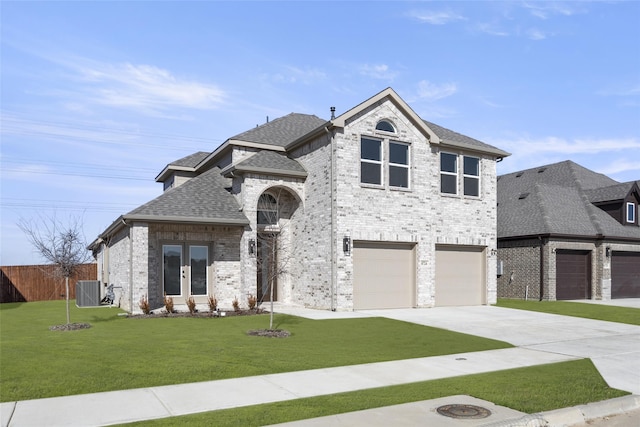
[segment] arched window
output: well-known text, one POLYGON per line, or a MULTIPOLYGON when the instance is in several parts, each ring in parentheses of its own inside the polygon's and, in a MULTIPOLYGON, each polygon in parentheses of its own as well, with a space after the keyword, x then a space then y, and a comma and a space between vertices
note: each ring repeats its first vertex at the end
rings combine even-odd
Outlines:
POLYGON ((277 201, 274 196, 270 194, 265 193, 260 196, 258 201, 257 210, 257 219, 258 225, 274 225, 278 223, 278 205, 277 201))
POLYGON ((375 129, 380 131, 391 132, 389 133, 394 133, 396 132, 395 128, 392 123, 386 120, 382 120, 377 123, 377 124, 375 129))

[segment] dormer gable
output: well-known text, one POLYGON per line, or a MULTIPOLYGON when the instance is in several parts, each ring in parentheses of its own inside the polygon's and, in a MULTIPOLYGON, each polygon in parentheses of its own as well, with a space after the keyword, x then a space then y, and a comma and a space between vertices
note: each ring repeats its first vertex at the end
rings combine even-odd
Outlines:
POLYGON ((156 182, 162 182, 164 187, 164 191, 178 186, 196 176, 196 167, 201 162, 209 155, 209 153, 200 151, 177 160, 169 164, 160 172, 156 178, 156 182))
POLYGON ((638 216, 638 212, 640 204, 640 187, 637 180, 624 183, 621 183, 605 187, 596 188, 585 192, 591 203, 607 213, 618 222, 625 226, 637 226, 640 224, 638 216))

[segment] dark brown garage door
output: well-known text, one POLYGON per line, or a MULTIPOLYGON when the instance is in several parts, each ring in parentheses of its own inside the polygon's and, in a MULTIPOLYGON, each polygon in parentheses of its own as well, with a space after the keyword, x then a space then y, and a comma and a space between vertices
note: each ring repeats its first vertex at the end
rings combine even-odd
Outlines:
POLYGON ((562 250, 557 250, 556 255, 556 300, 591 299, 591 251, 562 250))
POLYGON ((612 298, 640 298, 640 252, 623 252, 615 251, 612 253, 611 264, 612 284, 611 288, 612 298))

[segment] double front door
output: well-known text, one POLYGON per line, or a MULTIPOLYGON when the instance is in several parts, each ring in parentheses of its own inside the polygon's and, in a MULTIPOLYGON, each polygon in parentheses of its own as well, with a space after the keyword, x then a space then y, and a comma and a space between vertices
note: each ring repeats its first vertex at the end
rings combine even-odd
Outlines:
POLYGON ((201 295, 206 296, 208 292, 209 247, 205 244, 165 244, 162 249, 163 263, 163 283, 165 295, 170 296, 185 296, 184 297, 201 295))

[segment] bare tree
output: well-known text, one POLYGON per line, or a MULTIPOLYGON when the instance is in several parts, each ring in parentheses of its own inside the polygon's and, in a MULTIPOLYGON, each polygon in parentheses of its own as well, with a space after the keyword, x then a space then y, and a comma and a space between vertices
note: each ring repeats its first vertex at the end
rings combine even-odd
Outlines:
MULTIPOLYGON (((290 242, 285 237, 289 220, 295 208, 296 203, 287 191, 279 189, 262 195, 259 199, 257 208, 258 214, 258 231, 257 235, 258 249, 256 259, 257 267, 268 286, 268 293, 270 304, 270 317, 269 330, 273 330, 273 305, 278 279, 287 273, 292 257, 290 242)), ((262 303, 267 295, 260 295, 259 303, 262 303)))
POLYGON ((54 213, 51 217, 39 216, 37 220, 32 219, 28 220, 23 218, 19 220, 18 226, 25 234, 39 255, 48 263, 56 266, 58 274, 65 278, 66 318, 68 326, 70 322, 69 297, 69 279, 81 264, 85 264, 91 260, 91 254, 88 250, 82 230, 82 222, 80 218, 70 216, 66 222, 60 221, 54 213))

